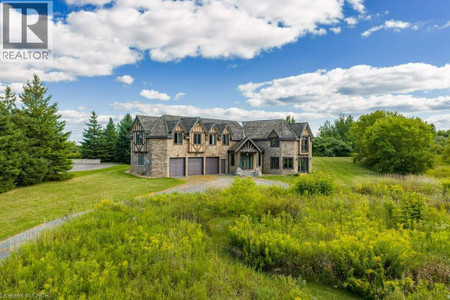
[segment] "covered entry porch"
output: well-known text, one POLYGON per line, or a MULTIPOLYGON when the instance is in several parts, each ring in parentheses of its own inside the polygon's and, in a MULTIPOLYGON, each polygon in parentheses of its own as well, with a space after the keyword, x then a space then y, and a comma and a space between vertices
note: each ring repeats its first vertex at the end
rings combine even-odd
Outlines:
POLYGON ((253 141, 249 138, 247 138, 236 144, 228 150, 229 160, 229 167, 230 173, 235 173, 239 167, 242 171, 253 172, 257 170, 262 171, 262 158, 263 152, 259 146, 253 141))

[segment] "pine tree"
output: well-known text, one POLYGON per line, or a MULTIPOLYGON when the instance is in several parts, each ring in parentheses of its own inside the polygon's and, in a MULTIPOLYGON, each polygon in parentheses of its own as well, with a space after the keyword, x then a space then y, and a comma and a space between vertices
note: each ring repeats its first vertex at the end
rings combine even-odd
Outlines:
POLYGON ((105 154, 105 140, 102 126, 98 122, 98 115, 93 111, 91 115, 88 123, 86 123, 87 128, 83 132, 83 140, 81 144, 81 149, 82 157, 86 159, 100 159, 104 158, 105 154))
POLYGON ((118 137, 116 145, 116 161, 121 163, 130 164, 130 148, 131 150, 130 133, 132 126, 133 120, 130 114, 128 112, 119 124, 118 133, 118 137))
POLYGON ((50 104, 51 96, 47 95, 47 89, 37 75, 34 75, 33 81, 24 85, 24 90, 20 97, 23 104, 22 110, 18 110, 18 122, 23 129, 24 137, 26 144, 26 153, 19 178, 19 185, 28 185, 37 183, 48 180, 60 180, 70 177, 67 172, 72 168, 72 162, 69 158, 70 150, 70 145, 68 139, 71 132, 64 132, 65 128, 65 122, 60 120, 61 116, 58 112, 57 103, 50 104))
POLYGON ((15 187, 18 175, 20 174, 20 164, 22 160, 21 157, 23 155, 24 145, 22 134, 20 127, 16 126, 13 121, 13 115, 15 108, 16 95, 12 93, 10 88, 8 86, 5 91, 5 96, 0 98, 0 193, 7 191, 15 187))
POLYGON ((105 147, 103 160, 108 162, 112 162, 115 161, 116 157, 116 146, 118 135, 117 131, 116 126, 112 118, 110 118, 103 135, 104 135, 105 143, 105 147))

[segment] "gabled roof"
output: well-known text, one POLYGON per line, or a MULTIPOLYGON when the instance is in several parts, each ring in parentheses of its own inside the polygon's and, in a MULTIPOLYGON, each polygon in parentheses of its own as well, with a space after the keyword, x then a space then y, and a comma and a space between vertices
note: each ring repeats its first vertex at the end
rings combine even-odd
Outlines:
POLYGON ((245 136, 247 136, 253 139, 267 139, 273 131, 283 140, 295 140, 299 138, 286 121, 282 119, 276 119, 274 120, 270 120, 250 121, 245 124, 244 127, 245 136))
POLYGON ((228 149, 228 152, 235 152, 239 151, 246 142, 249 141, 253 144, 258 151, 263 152, 263 149, 256 143, 251 139, 251 138, 247 137, 245 138, 228 149))
POLYGON ((306 128, 309 132, 311 136, 311 138, 313 138, 313 134, 307 122, 302 122, 300 123, 290 123, 289 125, 299 138, 301 138, 306 128))
POLYGON ((153 129, 153 128, 160 118, 158 117, 154 117, 141 115, 137 115, 135 121, 138 120, 144 129, 146 133, 150 133, 153 129))

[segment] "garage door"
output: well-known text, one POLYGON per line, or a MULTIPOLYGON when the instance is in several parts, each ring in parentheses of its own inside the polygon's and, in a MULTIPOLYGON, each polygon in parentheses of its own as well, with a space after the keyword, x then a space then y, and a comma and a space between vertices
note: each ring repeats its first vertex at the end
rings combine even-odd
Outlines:
POLYGON ((185 176, 185 158, 170 158, 170 177, 176 177, 185 176))
POLYGON ((202 175, 203 173, 203 158, 189 158, 188 163, 188 173, 190 176, 197 175, 202 175))
POLYGON ((217 157, 213 157, 215 158, 206 158, 206 174, 219 174, 219 158, 217 157))

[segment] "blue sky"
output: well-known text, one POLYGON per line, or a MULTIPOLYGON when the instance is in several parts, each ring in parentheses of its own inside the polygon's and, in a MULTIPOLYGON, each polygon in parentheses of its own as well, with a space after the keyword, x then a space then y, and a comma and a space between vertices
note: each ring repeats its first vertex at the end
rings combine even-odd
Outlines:
POLYGON ((0 62, 0 88, 10 84, 18 93, 22 84, 34 73, 38 73, 45 81, 60 109, 74 140, 80 140, 83 126, 92 110, 100 114, 102 123, 112 116, 117 122, 126 113, 155 114, 170 113, 233 119, 237 120, 279 118, 291 113, 299 121, 309 121, 315 131, 326 119, 333 119, 341 114, 352 114, 356 116, 378 109, 397 110, 409 116, 419 116, 443 129, 450 129, 450 1, 407 1, 319 0, 315 1, 293 0, 280 1, 270 0, 251 1, 247 0, 197 1, 200 5, 187 1, 137 0, 119 0, 111 3, 107 0, 68 0, 54 2, 54 62, 17 65, 0 62))

